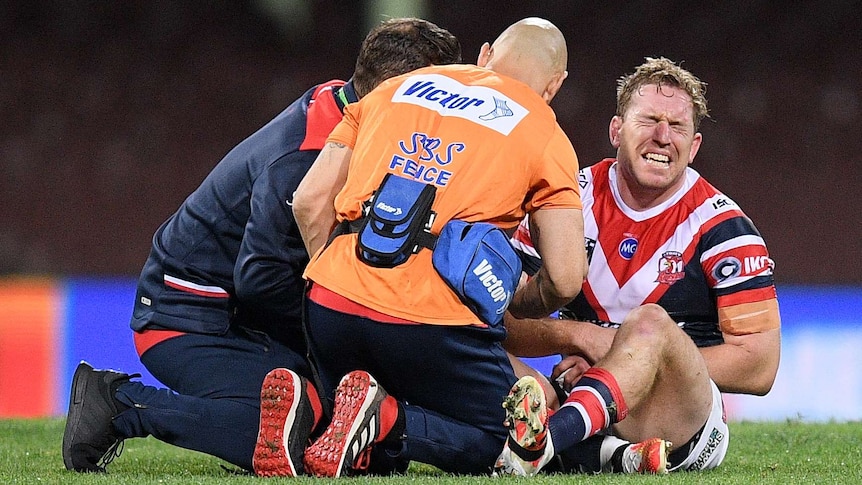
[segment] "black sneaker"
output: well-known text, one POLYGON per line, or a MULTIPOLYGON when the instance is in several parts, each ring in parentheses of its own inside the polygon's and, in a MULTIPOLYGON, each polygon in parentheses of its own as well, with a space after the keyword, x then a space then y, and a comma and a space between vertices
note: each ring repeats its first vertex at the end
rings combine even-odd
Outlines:
POLYGON ((67 418, 62 445, 62 454, 66 469, 81 472, 104 472, 106 467, 121 451, 122 439, 116 435, 112 425, 112 418, 129 407, 116 400, 114 394, 119 386, 134 377, 140 377, 140 374, 131 375, 109 370, 97 370, 82 360, 77 367, 73 377, 67 418))

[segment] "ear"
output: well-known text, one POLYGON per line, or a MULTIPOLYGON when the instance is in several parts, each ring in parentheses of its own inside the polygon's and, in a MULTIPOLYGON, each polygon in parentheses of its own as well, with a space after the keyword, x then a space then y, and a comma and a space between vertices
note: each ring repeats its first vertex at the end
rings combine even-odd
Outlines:
POLYGON ((616 149, 618 149, 620 145, 619 136, 619 132, 623 121, 621 117, 615 115, 611 120, 609 124, 609 139, 612 146, 616 149))
POLYGON ((493 52, 491 45, 486 41, 481 47, 477 60, 476 65, 480 67, 485 67, 492 56, 493 52))
POLYGON ((547 86, 542 94, 543 98, 549 105, 551 101, 561 88, 562 84, 568 75, 568 71, 563 71, 557 74, 552 77, 547 86))
POLYGON ((690 152, 689 160, 689 164, 693 163, 694 159, 697 154, 702 143, 702 134, 698 131, 694 136, 692 142, 690 152))

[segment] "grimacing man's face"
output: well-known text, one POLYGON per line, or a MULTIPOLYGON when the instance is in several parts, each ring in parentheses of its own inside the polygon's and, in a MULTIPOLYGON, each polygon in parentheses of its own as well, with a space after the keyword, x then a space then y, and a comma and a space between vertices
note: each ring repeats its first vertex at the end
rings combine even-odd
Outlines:
POLYGON ((664 201, 683 184, 686 167, 693 161, 702 141, 702 135, 694 130, 693 108, 690 96, 682 89, 666 85, 659 87, 652 83, 643 87, 632 95, 631 101, 623 117, 615 116, 611 121, 609 132, 612 145, 617 149, 619 181, 627 186, 620 189, 629 193, 639 202, 652 201, 656 204, 664 201))

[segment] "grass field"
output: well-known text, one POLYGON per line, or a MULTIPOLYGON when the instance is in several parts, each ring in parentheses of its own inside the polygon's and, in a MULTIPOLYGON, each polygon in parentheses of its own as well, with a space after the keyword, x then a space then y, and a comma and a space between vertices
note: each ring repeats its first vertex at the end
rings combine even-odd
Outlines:
MULTIPOLYGON (((341 481, 381 484, 435 484, 439 485, 501 483, 533 483, 537 485, 554 483, 595 484, 628 484, 643 483, 749 485, 754 484, 862 484, 862 423, 807 424, 791 421, 776 423, 731 423, 731 441, 729 455, 720 469, 701 473, 677 473, 666 476, 587 476, 583 475, 545 476, 529 479, 519 478, 459 477, 443 474, 431 467, 413 463, 407 475, 401 477, 345 479, 341 481)), ((333 480, 307 478, 289 479, 266 479, 232 473, 232 468, 216 458, 170 446, 151 438, 127 440, 123 454, 110 465, 108 474, 78 474, 64 470, 60 450, 64 421, 60 419, 38 420, 0 420, 0 484, 210 484, 291 483, 325 483, 333 480)))

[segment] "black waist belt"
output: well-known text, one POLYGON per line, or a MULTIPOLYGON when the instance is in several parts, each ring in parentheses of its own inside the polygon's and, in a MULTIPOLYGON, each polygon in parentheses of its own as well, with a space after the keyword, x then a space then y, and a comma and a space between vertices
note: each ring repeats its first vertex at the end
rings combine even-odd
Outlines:
MULTIPOLYGON (((337 237, 346 234, 354 233, 358 233, 362 228, 366 218, 363 217, 358 219, 350 221, 345 220, 337 224, 327 240, 326 247, 337 237)), ((436 244, 438 237, 430 232, 424 231, 416 235, 415 242, 417 246, 415 252, 424 247, 425 248, 433 250, 436 244)))

